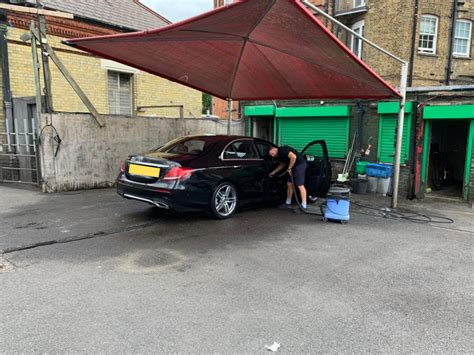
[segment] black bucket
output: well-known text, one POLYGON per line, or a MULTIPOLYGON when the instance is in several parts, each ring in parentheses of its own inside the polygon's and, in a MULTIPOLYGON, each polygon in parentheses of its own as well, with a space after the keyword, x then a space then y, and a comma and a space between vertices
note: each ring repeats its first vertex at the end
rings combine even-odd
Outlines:
POLYGON ((368 188, 368 180, 366 179, 358 179, 357 182, 357 188, 355 192, 358 194, 367 194, 368 188))

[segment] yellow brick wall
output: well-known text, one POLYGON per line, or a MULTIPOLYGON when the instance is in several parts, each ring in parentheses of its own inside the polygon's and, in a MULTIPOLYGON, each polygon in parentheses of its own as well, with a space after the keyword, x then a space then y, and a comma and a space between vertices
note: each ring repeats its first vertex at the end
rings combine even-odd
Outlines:
MULTIPOLYGON (((366 0, 368 11, 357 15, 349 16, 343 16, 339 19, 349 26, 360 20, 365 20, 365 36, 369 39, 403 59, 409 62, 413 28, 414 0, 366 0)), ((420 20, 418 20, 417 27, 415 50, 413 86, 433 86, 444 85, 448 60, 451 21, 452 1, 442 0, 419 0, 419 16, 424 14, 435 15, 439 18, 436 56, 418 53, 418 44, 420 28, 420 20)), ((364 43, 363 60, 385 79, 395 86, 399 86, 401 67, 399 63, 389 58, 383 54, 364 43)), ((471 58, 453 58, 451 84, 456 85, 472 84, 472 80, 462 77, 474 74, 474 41, 471 39, 471 58)), ((474 20, 474 9, 472 3, 467 0, 458 13, 458 19, 474 20)), ((350 46, 344 30, 340 38, 350 46)))
MULTIPOLYGON (((184 105, 185 117, 200 117, 202 108, 202 96, 200 92, 141 71, 134 75, 134 110, 138 106, 167 105, 184 105)), ((107 70, 101 67, 101 62, 99 58, 66 52, 56 51, 59 57, 97 109, 102 114, 108 114, 107 70)), ((9 49, 10 71, 13 97, 35 96, 34 79, 32 65, 32 54, 30 46, 9 42, 9 49)), ((50 61, 51 74, 52 78, 53 106, 55 111, 74 112, 87 112, 86 108, 53 63, 50 61)), ((168 117, 178 117, 179 113, 178 109, 157 109, 138 112, 139 115, 168 117)), ((53 36, 48 36, 49 43, 55 49, 66 49, 70 51, 79 52, 70 47, 63 45, 60 38, 53 36)), ((20 36, 26 31, 10 27, 8 35, 9 40, 18 41, 20 36)))

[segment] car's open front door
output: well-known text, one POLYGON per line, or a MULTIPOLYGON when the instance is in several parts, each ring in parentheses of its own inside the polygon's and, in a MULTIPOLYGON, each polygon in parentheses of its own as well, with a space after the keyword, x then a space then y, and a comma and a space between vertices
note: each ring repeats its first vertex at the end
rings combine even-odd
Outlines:
POLYGON ((318 140, 310 143, 305 147, 301 153, 304 157, 308 164, 305 185, 309 195, 315 197, 325 197, 330 187, 332 175, 332 169, 327 147, 325 140, 318 140))

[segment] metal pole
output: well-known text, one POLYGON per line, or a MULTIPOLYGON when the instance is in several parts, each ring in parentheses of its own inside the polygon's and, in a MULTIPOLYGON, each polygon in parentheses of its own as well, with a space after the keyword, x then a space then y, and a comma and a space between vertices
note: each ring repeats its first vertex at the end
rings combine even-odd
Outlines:
POLYGON ((404 122, 406 98, 407 83, 408 73, 408 64, 404 63, 402 66, 400 91, 402 98, 401 98, 399 114, 398 118, 396 148, 395 152, 394 171, 393 191, 392 198, 392 208, 397 208, 398 202, 398 195, 400 175, 400 170, 401 156, 403 137, 404 122))
MULTIPOLYGON (((30 24, 30 30, 32 34, 31 40, 33 66, 35 86, 36 111, 38 126, 39 130, 41 122, 41 115, 43 110, 42 106, 41 83, 40 78, 38 57, 37 50, 37 42, 36 38, 33 34, 35 27, 33 20, 30 24)), ((35 150, 36 160, 36 164, 37 184, 41 186, 42 179, 41 172, 40 159, 41 155, 39 150, 35 150)), ((39 146, 39 141, 41 137, 35 135, 34 136, 34 147, 39 146)), ((33 120, 33 132, 35 132, 36 126, 33 120)))
POLYGON ((231 131, 232 115, 232 99, 227 99, 228 113, 228 121, 227 134, 230 135, 231 135, 231 131))
MULTIPOLYGON (((35 84, 35 89, 36 109, 38 122, 41 122, 42 105, 41 84, 39 70, 39 66, 37 50, 37 41, 34 35, 32 35, 31 40, 32 55, 33 63, 33 68, 35 84)), ((35 28, 34 23, 31 21, 30 28, 31 33, 35 28)))
POLYGON ((49 63, 49 58, 47 52, 46 54, 45 46, 48 42, 47 37, 47 28, 44 16, 38 15, 39 28, 39 32, 38 30, 39 38, 38 43, 41 48, 41 56, 44 79, 45 99, 45 111, 49 113, 53 112, 52 86, 51 83, 51 73, 49 63))
POLYGON ((451 29, 449 41, 448 59, 448 63, 446 69, 445 85, 449 86, 451 81, 451 72, 453 65, 453 57, 455 34, 456 25, 458 9, 458 0, 453 0, 451 20, 452 21, 451 25, 451 29))
POLYGON ((400 171, 401 153, 403 137, 403 131, 405 111, 406 98, 408 74, 408 63, 402 59, 393 54, 372 42, 334 18, 306 0, 301 0, 303 4, 310 8, 319 14, 323 16, 347 31, 364 42, 385 54, 394 59, 402 64, 400 93, 401 97, 400 108, 397 127, 397 135, 394 168, 393 194, 392 199, 392 208, 396 208, 398 204, 398 195, 400 175, 400 171))

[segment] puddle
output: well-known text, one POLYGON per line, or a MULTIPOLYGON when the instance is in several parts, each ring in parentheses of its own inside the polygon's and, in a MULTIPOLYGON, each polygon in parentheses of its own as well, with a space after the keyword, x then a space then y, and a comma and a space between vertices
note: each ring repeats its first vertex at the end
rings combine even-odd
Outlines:
POLYGON ((119 267, 123 271, 135 273, 149 273, 156 272, 173 267, 179 266, 185 259, 185 257, 173 251, 160 249, 161 250, 147 250, 135 252, 128 255, 119 267))

